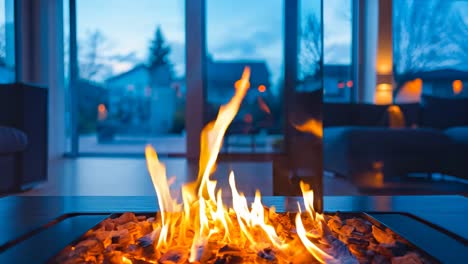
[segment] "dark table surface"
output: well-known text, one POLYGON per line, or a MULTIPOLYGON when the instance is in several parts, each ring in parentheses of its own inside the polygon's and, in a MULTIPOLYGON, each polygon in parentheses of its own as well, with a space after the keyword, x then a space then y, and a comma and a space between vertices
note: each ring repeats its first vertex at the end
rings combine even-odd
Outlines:
MULTIPOLYGON (((42 197, 11 196, 0 199, 0 245, 1 245, 55 219, 61 215, 71 213, 100 213, 133 211, 131 212, 152 212, 158 210, 156 198, 148 196, 140 197, 100 197, 96 196, 42 197)), ((404 212, 412 214, 454 233, 468 240, 468 227, 466 223, 468 216, 468 199, 462 196, 332 196, 334 197, 324 197, 325 212, 344 211, 385 212, 404 212)), ((297 207, 296 201, 302 199, 295 197, 263 197, 262 202, 268 206, 275 206, 278 211, 296 211, 297 207)))

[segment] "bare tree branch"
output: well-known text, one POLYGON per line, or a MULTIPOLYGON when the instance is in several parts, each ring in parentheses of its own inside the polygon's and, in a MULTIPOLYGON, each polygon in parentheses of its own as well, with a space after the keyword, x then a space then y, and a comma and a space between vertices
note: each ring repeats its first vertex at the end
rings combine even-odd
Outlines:
POLYGON ((303 77, 308 76, 313 76, 317 74, 321 71, 320 67, 322 58, 322 31, 320 23, 316 16, 313 14, 309 14, 306 18, 300 40, 300 51, 299 62, 301 70, 303 77))

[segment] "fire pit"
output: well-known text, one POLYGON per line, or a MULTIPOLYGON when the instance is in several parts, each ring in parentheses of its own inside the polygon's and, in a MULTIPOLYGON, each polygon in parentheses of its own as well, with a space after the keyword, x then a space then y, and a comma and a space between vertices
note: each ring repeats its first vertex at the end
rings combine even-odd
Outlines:
POLYGON ((236 92, 228 104, 221 107, 216 120, 210 123, 202 130, 198 180, 185 185, 180 189, 181 199, 170 188, 174 178, 168 179, 164 164, 160 163, 156 152, 150 145, 146 149, 147 166, 156 191, 160 212, 156 214, 134 214, 129 212, 107 218, 51 259, 50 263, 210 263, 218 264, 231 263, 433 263, 437 262, 424 252, 418 249, 389 229, 381 225, 365 214, 344 213, 322 214, 314 210, 314 195, 308 183, 300 182, 303 199, 302 203, 297 203, 297 212, 277 213, 274 207, 267 208, 262 204, 260 192, 256 193, 253 203, 249 204, 246 197, 237 189, 234 173, 229 175, 229 183, 231 194, 230 207, 223 201, 222 190, 217 188, 217 181, 210 179, 222 144, 225 131, 236 115, 249 86, 250 69, 246 67, 240 80, 235 83, 236 92))
MULTIPOLYGON (((271 221, 271 225, 283 243, 276 246, 260 229, 254 231, 254 242, 244 236, 239 225, 226 241, 223 234, 213 235, 205 243, 197 245, 194 252, 190 242, 196 236, 194 230, 188 230, 184 233, 174 230, 176 234, 168 234, 172 237, 164 249, 158 248, 155 240, 154 231, 159 229, 158 225, 160 214, 136 214, 131 213, 115 214, 103 221, 67 247, 51 260, 50 263, 189 263, 191 254, 195 254, 197 259, 192 262, 199 263, 360 263, 437 263, 439 262, 366 214, 360 213, 346 213, 324 214, 323 233, 316 233, 308 240, 312 233, 307 233, 306 244, 301 239, 301 228, 296 228, 294 222, 296 213, 278 213, 263 207, 264 212, 271 221)), ((316 230, 315 223, 308 214, 302 214, 301 220, 308 230, 316 230)), ((230 213, 230 221, 236 221, 236 215, 230 213)))

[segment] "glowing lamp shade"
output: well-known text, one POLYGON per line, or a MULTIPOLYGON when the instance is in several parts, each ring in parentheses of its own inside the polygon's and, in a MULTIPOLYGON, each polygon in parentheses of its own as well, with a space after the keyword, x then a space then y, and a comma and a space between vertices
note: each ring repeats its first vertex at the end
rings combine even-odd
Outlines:
POLYGON ((384 83, 377 85, 375 92, 374 101, 375 104, 380 105, 387 105, 392 104, 393 100, 393 92, 392 85, 387 83, 384 83))
POLYGON ((452 82, 453 93, 456 95, 460 94, 463 90, 463 82, 460 80, 456 80, 452 82))

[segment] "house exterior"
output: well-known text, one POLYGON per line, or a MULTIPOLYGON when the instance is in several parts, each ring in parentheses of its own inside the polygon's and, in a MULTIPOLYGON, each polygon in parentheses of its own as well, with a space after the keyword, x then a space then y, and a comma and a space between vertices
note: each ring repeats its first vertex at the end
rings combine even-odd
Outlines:
POLYGON ((468 71, 450 70, 436 70, 434 71, 424 72, 416 75, 416 78, 421 78, 423 86, 422 93, 438 97, 468 97, 468 71), (455 93, 454 89, 454 84, 457 80, 461 85, 461 89, 455 93))
MULTIPOLYGON (((159 67, 153 70, 141 63, 128 71, 112 77, 105 81, 105 85, 109 92, 109 102, 108 109, 109 117, 117 120, 127 131, 133 128, 132 134, 140 132, 155 134, 166 134, 172 131, 174 126, 181 126, 173 122, 180 113, 180 105, 184 103, 186 88, 184 79, 172 79, 169 67, 159 67)), ((219 61, 207 60, 207 91, 206 101, 210 119, 215 117, 220 105, 227 103, 235 91, 234 84, 241 76, 245 66, 249 66, 251 70, 251 87, 244 100, 244 107, 240 110, 240 114, 250 111, 249 106, 258 108, 258 97, 261 96, 266 101, 272 96, 271 91, 270 74, 265 61, 219 61)))
POLYGON ((317 77, 311 76, 307 76, 297 85, 299 86, 295 89, 299 92, 309 92, 314 91, 320 89, 324 87, 324 100, 328 102, 349 102, 351 99, 352 88, 354 87, 354 83, 352 79, 351 73, 351 69, 350 65, 341 65, 327 64, 323 66, 323 87, 322 85, 322 76, 320 75, 317 77))
POLYGON ((94 132, 96 130, 97 120, 97 112, 99 104, 108 105, 108 90, 101 85, 97 83, 91 81, 80 79, 76 84, 78 88, 78 109, 80 117, 78 123, 78 130, 80 134, 85 134, 94 132))
POLYGON ((106 82, 106 86, 109 91, 109 116, 114 116, 125 125, 133 129, 132 133, 138 133, 165 134, 171 130, 173 118, 175 112, 176 98, 176 92, 172 85, 169 66, 163 66, 153 69, 148 68, 146 65, 140 64, 128 71, 110 78, 106 82))
POLYGON ((421 98, 421 95, 430 95, 436 97, 454 98, 457 97, 468 97, 468 71, 450 70, 444 69, 446 70, 439 70, 423 72, 399 76, 396 77, 398 84, 400 84, 395 92, 396 96, 396 102, 402 103, 403 102, 419 102, 421 98))
POLYGON ((257 100, 259 93, 265 94, 269 94, 271 90, 270 73, 265 62, 263 61, 218 61, 208 60, 207 65, 207 95, 206 97, 209 104, 216 105, 226 104, 233 95, 235 90, 234 83, 239 80, 245 67, 249 66, 251 70, 251 74, 250 81, 251 87, 244 100, 245 102, 250 103, 257 100), (262 84, 265 88, 264 92, 262 92, 257 88, 262 84))
POLYGON ((351 65, 341 65, 325 64, 323 71, 324 93, 324 100, 330 102, 350 102, 351 98, 352 89, 354 88, 354 83, 352 79, 351 70, 351 65))

